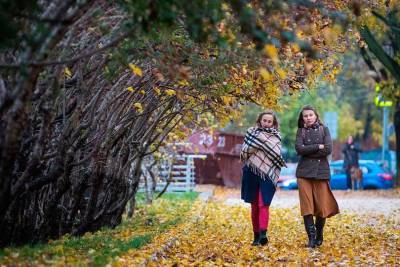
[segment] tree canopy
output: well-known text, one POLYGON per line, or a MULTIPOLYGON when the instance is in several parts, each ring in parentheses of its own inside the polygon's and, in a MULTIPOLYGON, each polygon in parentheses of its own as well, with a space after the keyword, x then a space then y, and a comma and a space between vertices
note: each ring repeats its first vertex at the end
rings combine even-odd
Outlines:
POLYGON ((242 0, 220 1, 197 0, 188 2, 183 0, 151 1, 60 1, 4 1, 0 2, 0 19, 2 23, 0 49, 0 198, 0 245, 34 242, 58 237, 66 233, 79 234, 120 223, 126 204, 136 194, 144 158, 157 159, 154 153, 167 143, 182 139, 197 127, 223 126, 240 115, 244 106, 249 103, 279 110, 279 100, 282 96, 313 88, 319 79, 333 80, 341 68, 336 53, 344 52, 354 41, 357 36, 348 26, 347 16, 358 6, 344 1, 246 1, 242 0))

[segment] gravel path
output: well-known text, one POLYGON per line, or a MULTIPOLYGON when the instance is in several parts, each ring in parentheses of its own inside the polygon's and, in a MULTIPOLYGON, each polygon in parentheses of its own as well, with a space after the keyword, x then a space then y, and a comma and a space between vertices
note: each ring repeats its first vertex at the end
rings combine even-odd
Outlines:
MULTIPOLYGON (((341 211, 341 213, 354 213, 370 215, 382 215, 386 217, 391 217, 400 222, 400 192, 399 188, 394 190, 374 190, 358 191, 354 192, 350 191, 333 191, 341 211)), ((283 190, 278 190, 275 195, 271 207, 274 208, 285 208, 298 207, 299 203, 298 190, 285 191, 283 190)), ((214 199, 229 205, 248 205, 240 199, 240 189, 230 189, 221 187, 217 187, 215 190, 214 199)))

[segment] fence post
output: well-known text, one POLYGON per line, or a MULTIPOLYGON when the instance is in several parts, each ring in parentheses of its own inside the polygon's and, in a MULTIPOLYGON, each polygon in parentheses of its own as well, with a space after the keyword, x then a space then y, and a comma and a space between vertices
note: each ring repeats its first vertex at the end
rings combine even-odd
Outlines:
POLYGON ((186 155, 186 182, 185 191, 188 192, 191 190, 191 178, 190 180, 191 172, 190 174, 191 170, 191 166, 190 161, 191 159, 189 155, 186 155))

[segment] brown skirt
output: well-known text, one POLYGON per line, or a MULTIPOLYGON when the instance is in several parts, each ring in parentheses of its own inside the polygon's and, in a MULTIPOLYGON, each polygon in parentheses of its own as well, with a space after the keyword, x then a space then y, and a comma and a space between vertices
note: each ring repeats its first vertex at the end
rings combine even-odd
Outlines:
POLYGON ((308 215, 312 215, 324 218, 330 217, 335 215, 339 213, 339 208, 335 198, 330 188, 329 180, 320 180, 314 179, 298 178, 297 180, 298 184, 301 214, 303 216, 308 215))

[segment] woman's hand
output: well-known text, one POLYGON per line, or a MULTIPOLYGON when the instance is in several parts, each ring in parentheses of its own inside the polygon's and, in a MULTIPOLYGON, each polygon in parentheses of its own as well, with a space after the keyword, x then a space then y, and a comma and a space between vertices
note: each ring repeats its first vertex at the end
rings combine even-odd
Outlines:
POLYGON ((324 149, 324 145, 322 144, 320 144, 319 147, 319 149, 324 149))

